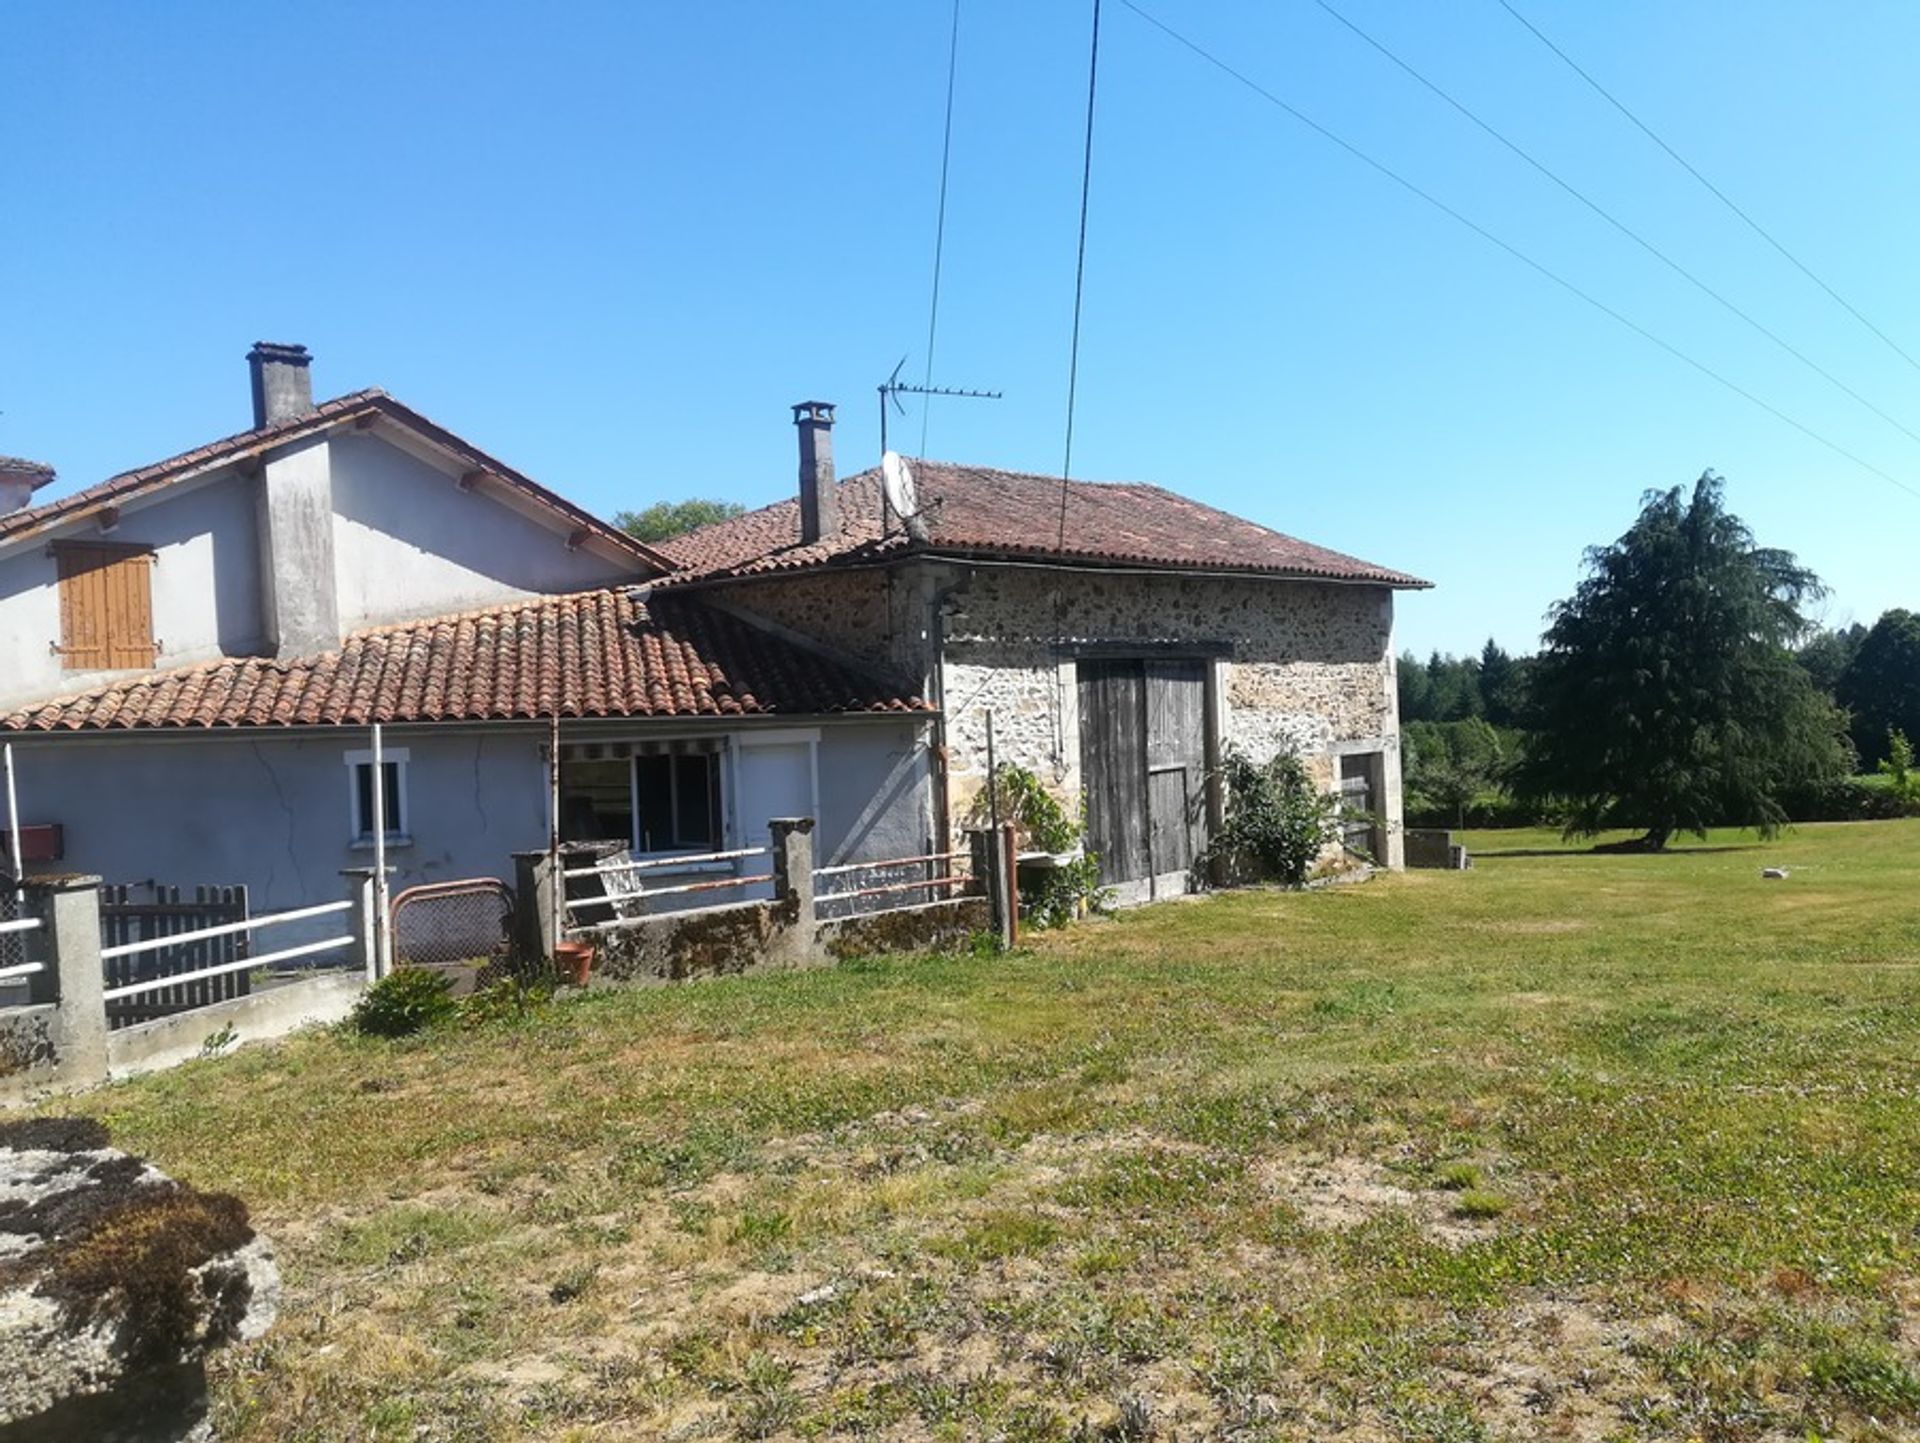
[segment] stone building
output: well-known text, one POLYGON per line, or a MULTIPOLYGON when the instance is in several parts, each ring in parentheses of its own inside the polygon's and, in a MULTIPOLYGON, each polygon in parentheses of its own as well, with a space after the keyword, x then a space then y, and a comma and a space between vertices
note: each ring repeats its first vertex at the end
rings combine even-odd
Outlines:
POLYGON ((885 665, 933 703, 932 812, 952 838, 986 782, 989 717, 997 759, 1027 766, 1065 800, 1085 799, 1090 846, 1100 854, 1104 880, 1133 897, 1181 891, 1223 804, 1214 771, 1228 747, 1262 760, 1284 747, 1299 751, 1319 778, 1377 819, 1356 842, 1391 868, 1403 864, 1393 625, 1394 592, 1429 583, 1267 529, 1151 485, 1080 482, 928 461, 913 461, 905 487, 871 470, 839 482, 833 471, 830 405, 812 402, 795 408, 802 460, 797 496, 662 545, 678 568, 655 583, 656 593, 685 592, 863 666, 885 665))

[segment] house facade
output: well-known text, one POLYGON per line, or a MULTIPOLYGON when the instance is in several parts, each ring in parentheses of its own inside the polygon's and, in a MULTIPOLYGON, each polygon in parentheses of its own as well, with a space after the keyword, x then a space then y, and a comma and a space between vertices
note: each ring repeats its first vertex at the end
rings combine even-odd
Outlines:
POLYGON ((115 883, 247 885, 256 911, 331 899, 382 839, 395 888, 471 877, 513 878, 513 856, 561 839, 609 842, 653 863, 652 886, 751 871, 706 855, 763 845, 773 817, 815 817, 814 853, 823 867, 947 851, 980 814, 989 756, 1025 766, 1085 817, 1106 881, 1130 899, 1188 891, 1223 804, 1216 769, 1230 747, 1260 760, 1288 747, 1376 820, 1358 844, 1387 866, 1401 864, 1392 600, 1419 580, 1296 540, 1151 486, 1086 483, 931 462, 915 463, 917 494, 868 471, 842 482, 834 475, 830 405, 795 407, 801 476, 792 499, 659 546, 645 546, 378 390, 314 402, 302 348, 262 344, 248 356, 255 422, 248 430, 36 507, 47 468, 0 460, 0 624, 0 736, 12 745, 28 866, 96 873, 115 883), (371 732, 384 733, 377 786, 371 732))
POLYGON ((713 606, 767 618, 848 658, 879 658, 914 680, 935 706, 934 808, 948 837, 979 812, 992 726, 995 760, 1026 766, 1071 806, 1084 802, 1089 846, 1100 855, 1103 879, 1127 898, 1183 893, 1224 803, 1214 776, 1229 747, 1262 761, 1284 748, 1299 752, 1320 781, 1376 820, 1354 841, 1387 867, 1403 865, 1393 611, 1395 593, 1427 582, 1297 540, 1152 486, 1093 483, 923 461, 913 462, 913 514, 898 514, 877 471, 837 481, 832 474, 831 407, 797 406, 802 476, 796 498, 663 544, 678 569, 658 583, 662 594, 695 594, 713 606))
MULTIPOLYGON (((0 512, 0 736, 12 743, 26 863, 31 868, 92 872, 118 883, 247 885, 256 911, 338 897, 344 869, 369 866, 379 825, 395 888, 462 877, 513 878, 513 853, 547 846, 555 809, 547 756, 558 728, 561 832, 568 839, 613 841, 670 864, 674 857, 757 845, 774 815, 817 816, 817 846, 827 861, 919 854, 928 842, 928 705, 909 685, 686 598, 651 598, 650 586, 674 564, 377 390, 313 403, 304 351, 265 344, 249 355, 256 423, 246 431, 45 504, 0 512), (384 730, 384 817, 375 818, 371 727, 384 730)), ((22 502, 46 480, 41 467, 9 495, 22 502)))

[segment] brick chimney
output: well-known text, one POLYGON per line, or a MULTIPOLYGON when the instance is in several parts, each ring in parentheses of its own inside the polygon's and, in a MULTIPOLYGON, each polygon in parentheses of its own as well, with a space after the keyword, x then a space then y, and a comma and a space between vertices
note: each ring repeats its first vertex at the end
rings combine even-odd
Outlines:
POLYGON ((255 430, 314 410, 309 366, 311 358, 305 346, 258 341, 248 354, 252 385, 253 417, 255 430))
POLYGON ((31 506, 33 492, 55 479, 55 468, 46 464, 19 458, 0 456, 0 516, 31 506))
POLYGON ((831 433, 834 417, 833 403, 810 401, 792 406, 799 439, 801 538, 804 545, 837 535, 841 527, 839 497, 832 452, 831 433))

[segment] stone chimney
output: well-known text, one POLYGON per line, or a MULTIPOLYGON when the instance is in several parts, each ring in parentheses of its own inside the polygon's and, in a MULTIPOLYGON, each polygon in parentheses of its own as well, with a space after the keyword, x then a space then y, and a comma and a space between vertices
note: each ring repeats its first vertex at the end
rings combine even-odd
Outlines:
POLYGON ((0 515, 8 514, 30 506, 33 492, 55 479, 55 468, 46 464, 19 458, 0 456, 0 515))
POLYGON ((247 355, 251 373, 254 429, 310 413, 314 409, 309 367, 311 358, 305 346, 258 341, 247 355))
POLYGON ((831 439, 834 411, 833 403, 810 401, 792 406, 799 437, 801 538, 804 545, 836 536, 841 527, 838 487, 835 475, 831 439))

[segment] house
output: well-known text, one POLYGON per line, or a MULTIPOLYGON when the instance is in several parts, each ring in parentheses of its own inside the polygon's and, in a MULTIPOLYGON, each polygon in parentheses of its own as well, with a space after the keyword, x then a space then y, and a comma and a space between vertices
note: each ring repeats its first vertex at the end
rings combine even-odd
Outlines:
POLYGON ((662 545, 676 569, 655 584, 654 596, 686 596, 829 648, 850 664, 879 662, 908 677, 934 707, 933 809, 948 836, 971 814, 987 776, 989 717, 997 761, 1022 764, 1069 802, 1084 796, 1088 838, 1107 884, 1132 899, 1183 892, 1224 802, 1212 778, 1227 747, 1264 760, 1284 746, 1298 750, 1324 784, 1376 819, 1363 845, 1387 867, 1403 865, 1393 611, 1395 592, 1429 583, 1270 530, 1151 485, 1092 483, 929 461, 911 462, 913 484, 890 505, 880 471, 836 480, 831 448, 832 406, 816 402, 795 407, 802 475, 795 497, 662 545))
POLYGON ((1185 891, 1222 805, 1214 770, 1228 746, 1262 757, 1289 745, 1378 820, 1368 847, 1389 866, 1401 862, 1392 600, 1418 579, 1290 538, 1152 486, 1090 483, 919 461, 918 501, 874 472, 836 479, 829 404, 795 407, 801 476, 792 499, 653 548, 641 544, 377 389, 315 403, 305 349, 262 343, 249 354, 254 424, 245 431, 37 506, 47 467, 0 463, 0 738, 13 743, 27 860, 123 882, 247 884, 257 911, 338 897, 341 871, 369 865, 378 828, 398 889, 424 882, 513 875, 512 854, 545 848, 556 810, 564 839, 612 841, 657 864, 655 886, 732 870, 706 854, 762 845, 770 818, 810 815, 821 866, 919 856, 956 846, 986 778, 988 745, 1085 808, 1106 881, 1136 898, 1185 891), (379 723, 386 748, 376 786, 370 728, 379 723), (548 749, 558 728, 557 808, 548 749))
POLYGON ((22 462, 1 466, 0 623, 0 736, 13 744, 25 854, 33 865, 96 873, 116 883, 247 884, 256 911, 339 897, 342 871, 371 864, 375 826, 381 827, 395 887, 478 875, 512 879, 512 853, 546 847, 553 808, 546 750, 558 716, 561 826, 569 838, 617 840, 663 861, 755 844, 772 816, 814 815, 823 862, 924 853, 934 823, 926 807, 931 707, 910 683, 769 624, 650 588, 677 565, 378 390, 314 403, 304 348, 262 344, 249 354, 254 424, 245 431, 37 506, 28 502, 50 473, 22 462), (383 787, 374 787, 369 728, 384 724, 383 787))

